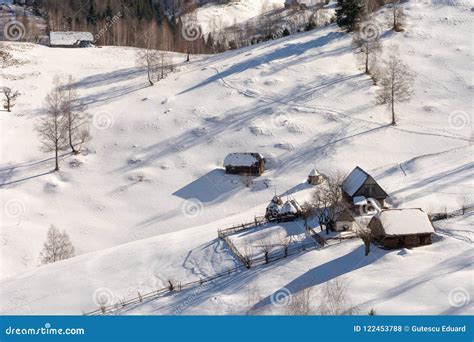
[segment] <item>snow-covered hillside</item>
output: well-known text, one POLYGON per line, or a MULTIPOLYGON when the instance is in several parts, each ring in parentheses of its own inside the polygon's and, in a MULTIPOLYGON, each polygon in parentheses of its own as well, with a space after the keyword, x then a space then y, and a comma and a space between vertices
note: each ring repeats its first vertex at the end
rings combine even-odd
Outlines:
MULTIPOLYGON (((474 165, 472 155, 472 74, 473 50, 471 36, 473 13, 467 5, 413 1, 406 4, 407 22, 405 32, 393 33, 379 16, 383 44, 398 43, 401 54, 416 74, 414 100, 399 107, 399 125, 391 127, 389 114, 384 107, 374 105, 375 85, 359 68, 351 47, 351 38, 334 25, 220 55, 194 57, 152 88, 148 86, 145 72, 135 67, 135 49, 112 47, 81 49, 56 49, 24 43, 5 43, 9 51, 21 64, 1 70, 2 83, 22 93, 11 113, 3 112, 0 117, 1 137, 0 173, 2 214, 0 243, 1 267, 0 300, 3 313, 76 313, 97 308, 92 298, 96 290, 106 288, 117 298, 125 298, 163 286, 171 278, 186 282, 224 270, 237 262, 217 237, 217 229, 252 220, 263 213, 274 193, 291 193, 302 202, 310 195, 310 188, 303 182, 314 165, 323 173, 348 172, 358 165, 371 172, 390 193, 393 206, 419 207, 432 212, 458 209, 460 199, 468 198, 472 203, 474 165), (43 99, 52 88, 55 75, 74 75, 80 95, 93 118, 91 128, 93 139, 81 156, 63 155, 60 172, 52 174, 53 155, 41 152, 33 125, 44 114, 43 99), (229 152, 262 152, 270 168, 248 188, 240 177, 225 175, 221 164, 229 152), (38 257, 50 224, 68 232, 79 256, 38 268, 38 257)), ((363 259, 362 242, 356 239, 321 251, 317 250, 266 267, 236 274, 212 286, 186 313, 241 313, 245 310, 238 304, 247 299, 250 284, 258 284, 264 306, 270 294, 284 286, 296 290, 342 276, 350 283, 353 303, 365 310, 375 306, 380 313, 465 313, 473 307, 451 308, 447 298, 453 284, 467 289, 472 299, 472 244, 443 234, 433 245, 406 251, 375 251, 371 257, 363 259)), ((160 300, 131 313, 169 313, 160 300)), ((167 308, 179 305, 189 294, 184 293, 164 299, 167 308)), ((461 218, 463 225, 473 227, 472 215, 461 218)), ((174 62, 183 63, 185 56, 173 54, 174 62)))

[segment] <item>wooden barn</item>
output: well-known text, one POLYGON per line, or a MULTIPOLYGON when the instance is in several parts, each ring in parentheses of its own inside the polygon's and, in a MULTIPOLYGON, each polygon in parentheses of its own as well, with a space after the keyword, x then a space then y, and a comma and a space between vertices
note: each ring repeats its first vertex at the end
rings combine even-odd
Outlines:
POLYGON ((386 249, 408 248, 432 244, 432 236, 434 229, 427 214, 420 209, 416 208, 414 209, 395 209, 383 210, 371 219, 368 226, 374 233, 378 242, 386 249))
POLYGON ((225 158, 224 162, 224 166, 227 174, 249 175, 256 176, 260 176, 265 170, 265 160, 261 154, 257 153, 231 153, 225 158))
POLYGON ((373 177, 366 172, 361 167, 357 167, 347 176, 342 185, 342 189, 345 196, 352 206, 355 206, 367 204, 366 199, 372 198, 378 201, 382 209, 385 205, 385 201, 388 195, 382 187, 377 183, 373 177))
POLYGON ((92 32, 84 32, 62 31, 51 31, 49 37, 49 43, 50 47, 71 48, 81 48, 90 47, 93 45, 94 39, 92 32))
POLYGON ((353 216, 350 212, 349 210, 344 210, 336 217, 335 224, 335 230, 339 232, 344 231, 354 230, 355 226, 355 220, 353 216))

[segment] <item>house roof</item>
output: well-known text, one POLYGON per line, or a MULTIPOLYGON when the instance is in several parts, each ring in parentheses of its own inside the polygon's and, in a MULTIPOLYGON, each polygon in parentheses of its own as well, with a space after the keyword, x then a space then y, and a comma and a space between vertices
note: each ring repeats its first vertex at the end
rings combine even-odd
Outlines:
POLYGON ((342 188, 345 193, 351 197, 361 188, 368 179, 372 179, 380 188, 384 193, 388 196, 385 192, 375 180, 371 175, 358 166, 347 176, 342 185, 342 188))
POLYGON ((343 190, 350 196, 353 196, 361 187, 366 181, 369 178, 369 174, 367 173, 359 167, 357 166, 348 176, 344 181, 342 185, 343 190))
POLYGON ((280 213, 284 215, 285 214, 297 214, 298 212, 297 208, 294 206, 292 202, 288 200, 289 201, 286 201, 280 211, 280 213))
POLYGON ((354 222, 355 220, 351 213, 347 210, 344 210, 337 216, 336 221, 341 221, 354 222))
POLYGON ((58 31, 54 32, 50 32, 50 45, 55 46, 72 46, 76 45, 79 41, 86 41, 93 42, 94 40, 92 33, 88 32, 84 32, 62 31, 58 31))
POLYGON ((313 168, 309 174, 309 178, 310 177, 320 176, 320 172, 319 174, 318 170, 314 169, 313 168))
POLYGON ((224 167, 229 166, 246 166, 248 167, 253 165, 264 159, 263 158, 262 155, 258 153, 232 153, 228 155, 227 156, 224 161, 224 167))
POLYGON ((403 235, 434 233, 434 229, 427 214, 420 209, 417 208, 413 209, 393 209, 383 210, 373 218, 379 220, 386 235, 396 236, 403 235))

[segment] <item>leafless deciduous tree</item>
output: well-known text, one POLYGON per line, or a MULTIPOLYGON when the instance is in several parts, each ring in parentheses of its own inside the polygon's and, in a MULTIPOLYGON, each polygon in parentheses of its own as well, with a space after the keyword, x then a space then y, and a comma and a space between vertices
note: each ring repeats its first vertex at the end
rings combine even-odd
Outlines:
POLYGON ((9 87, 5 87, 3 88, 4 100, 4 109, 6 109, 9 113, 11 110, 11 109, 15 104, 15 102, 19 95, 19 93, 18 91, 14 91, 10 88, 9 87))
POLYGON ((42 251, 40 255, 41 263, 44 264, 52 263, 58 261, 73 257, 74 255, 74 248, 70 240, 68 235, 65 231, 61 232, 53 225, 51 225, 47 233, 47 239, 45 243, 42 251))
POLYGON ((400 58, 398 50, 396 46, 391 46, 389 50, 391 51, 388 58, 380 70, 380 89, 377 91, 376 98, 378 104, 386 104, 392 115, 392 125, 396 125, 397 122, 396 117, 395 104, 400 103, 409 102, 413 93, 412 84, 413 86, 414 75, 409 68, 400 58))
POLYGON ((78 102, 78 94, 74 85, 75 81, 70 75, 65 83, 58 86, 60 87, 59 91, 62 93, 63 105, 63 113, 65 117, 65 123, 68 139, 68 143, 72 153, 77 154, 79 153, 82 145, 91 138, 89 132, 88 121, 89 117, 85 112, 85 106, 78 102))
POLYGON ((393 0, 391 1, 390 2, 390 10, 387 14, 391 23, 392 27, 394 31, 399 32, 403 31, 402 27, 405 19, 405 14, 400 0, 393 0))
POLYGON ((343 280, 339 278, 336 278, 325 283, 322 288, 320 298, 319 313, 322 315, 329 315, 333 316, 342 315, 348 315, 352 314, 354 310, 349 300, 347 292, 348 288, 347 283, 343 280))
POLYGON ((291 315, 303 316, 315 314, 316 313, 312 305, 313 292, 313 288, 306 288, 291 295, 291 300, 286 307, 286 314, 291 315))
POLYGON ((377 54, 381 51, 382 47, 378 36, 373 37, 373 39, 364 39, 359 32, 355 32, 353 39, 353 45, 357 53, 359 62, 364 66, 365 73, 369 75, 375 66, 377 58, 377 54))
POLYGON ((55 152, 55 167, 54 171, 59 171, 59 151, 65 150, 68 145, 68 135, 66 122, 67 118, 64 114, 64 95, 59 84, 59 80, 55 80, 56 87, 46 96, 45 105, 47 112, 46 116, 42 118, 36 128, 41 140, 42 148, 45 152, 55 152))
POLYGON ((372 227, 368 226, 371 219, 370 218, 366 218, 361 220, 357 230, 357 235, 361 238, 364 243, 365 249, 365 256, 366 256, 370 253, 370 249, 372 242, 373 242, 384 233, 378 225, 372 225, 372 227))
POLYGON ((266 265, 269 261, 269 254, 272 250, 274 248, 274 244, 271 238, 268 236, 264 234, 258 241, 257 246, 264 255, 266 265))
POLYGON ((319 219, 319 224, 326 226, 326 232, 329 233, 329 228, 331 228, 334 223, 336 215, 344 209, 343 203, 342 184, 345 178, 340 174, 338 173, 333 175, 326 177, 325 181, 319 186, 315 190, 312 196, 311 204, 319 219))
POLYGON ((152 34, 147 33, 143 41, 144 41, 145 48, 137 51, 136 56, 136 61, 138 66, 146 68, 148 80, 150 86, 154 86, 154 79, 156 78, 156 74, 160 61, 160 52, 154 49, 153 48, 152 34))

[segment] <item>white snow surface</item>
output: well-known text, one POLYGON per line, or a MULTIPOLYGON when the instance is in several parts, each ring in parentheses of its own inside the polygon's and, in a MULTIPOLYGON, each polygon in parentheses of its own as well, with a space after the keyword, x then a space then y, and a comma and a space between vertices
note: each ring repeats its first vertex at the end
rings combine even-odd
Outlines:
POLYGON ((385 234, 389 236, 393 236, 428 233, 434 233, 434 229, 429 219, 427 214, 420 209, 414 208, 410 209, 399 209, 383 210, 375 216, 382 224, 385 234))
MULTIPOLYGON (((184 283, 220 272, 239 263, 217 238, 217 229, 252 221, 255 216, 262 216, 275 191, 280 195, 289 194, 303 204, 314 189, 306 183, 308 170, 315 162, 322 174, 349 172, 359 165, 370 173, 391 196, 393 207, 419 207, 430 213, 458 209, 460 198, 472 199, 474 169, 472 123, 472 13, 469 7, 416 1, 406 3, 407 20, 404 33, 393 33, 380 17, 382 44, 399 44, 401 55, 416 73, 413 101, 398 106, 398 126, 391 126, 388 110, 374 104, 375 85, 357 66, 349 36, 334 25, 214 56, 197 56, 151 88, 147 84, 146 73, 135 66, 136 49, 120 47, 81 49, 54 49, 25 43, 4 43, 20 64, 2 69, 2 83, 22 93, 11 113, 3 112, 0 118, 1 139, 0 172, 2 216, 0 238, 0 311, 4 314, 77 314, 98 308, 93 300, 95 291, 106 288, 117 302, 164 286, 170 277, 184 283), (52 173, 52 154, 42 152, 33 125, 45 114, 43 103, 56 75, 74 75, 79 94, 93 118, 91 128, 93 139, 80 156, 62 155, 60 172, 52 173), (238 176, 225 175, 221 162, 228 153, 253 150, 266 156, 268 171, 247 188, 238 176), (50 224, 67 231, 76 250, 75 258, 40 267, 38 258, 50 224)), ((284 287, 296 292, 310 286, 318 290, 325 282, 340 277, 349 282, 352 301, 364 314, 373 306, 379 314, 466 314, 472 312, 473 302, 458 308, 449 303, 450 290, 461 286, 473 299, 472 272, 473 247, 456 229, 469 231, 473 225, 472 215, 446 221, 432 245, 410 250, 383 251, 374 247, 370 256, 365 259, 361 240, 352 240, 229 276, 207 288, 183 313, 242 314, 252 286, 258 287, 262 306, 270 304, 269 296, 284 287)), ((184 292, 139 306, 125 313, 150 314, 170 313, 189 298, 191 292, 184 292)), ((177 64, 187 56, 172 54, 177 64)))

